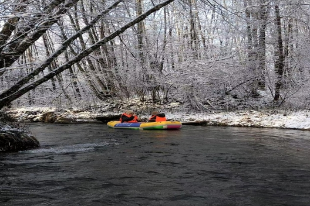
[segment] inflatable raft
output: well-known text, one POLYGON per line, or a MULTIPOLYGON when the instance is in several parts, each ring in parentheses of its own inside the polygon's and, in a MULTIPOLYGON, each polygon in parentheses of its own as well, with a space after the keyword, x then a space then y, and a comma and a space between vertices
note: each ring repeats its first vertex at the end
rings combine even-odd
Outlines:
POLYGON ((165 130, 180 129, 182 125, 182 123, 177 121, 170 121, 152 122, 143 122, 129 123, 125 123, 127 122, 122 123, 119 121, 111 121, 107 123, 108 126, 112 128, 127 129, 131 129, 150 130, 165 130))

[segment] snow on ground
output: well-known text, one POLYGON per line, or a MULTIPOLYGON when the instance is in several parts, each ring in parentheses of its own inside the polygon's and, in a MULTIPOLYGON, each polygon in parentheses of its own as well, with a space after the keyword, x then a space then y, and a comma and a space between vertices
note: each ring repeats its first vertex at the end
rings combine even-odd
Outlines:
POLYGON ((256 112, 258 111, 246 111, 242 112, 225 112, 213 114, 209 114, 201 115, 203 114, 190 115, 187 117, 182 117, 183 121, 187 121, 193 119, 200 121, 206 121, 211 123, 214 122, 215 124, 220 123, 221 125, 236 126, 269 127, 278 128, 301 129, 310 129, 310 114, 308 111, 296 112, 291 112, 288 114, 284 112, 280 112, 275 114, 273 114, 268 111, 256 112))
MULTIPOLYGON (((310 130, 310 111, 295 111, 297 112, 289 111, 253 111, 255 110, 247 111, 226 112, 214 113, 208 113, 206 112, 196 113, 166 112, 162 110, 166 115, 169 120, 174 120, 184 122, 206 122, 207 125, 221 125, 234 126, 257 127, 284 128, 310 130)), ((43 108, 34 107, 32 108, 27 108, 11 109, 6 111, 20 121, 30 120, 33 121, 40 121, 40 119, 44 113, 52 112, 56 113, 63 118, 70 118, 82 122, 92 122, 96 117, 101 116, 116 115, 121 113, 119 112, 103 112, 93 111, 71 110, 58 111, 54 108, 49 107, 43 108)), ((144 113, 146 114, 139 114, 139 118, 147 119, 151 115, 144 113)))
POLYGON ((289 112, 279 111, 276 113, 268 111, 238 111, 236 112, 225 112, 209 114, 205 113, 205 114, 201 113, 184 115, 178 115, 173 118, 179 119, 183 122, 196 121, 204 121, 208 122, 208 125, 217 125, 238 126, 259 127, 282 128, 295 129, 299 129, 310 130, 310 111, 289 112))

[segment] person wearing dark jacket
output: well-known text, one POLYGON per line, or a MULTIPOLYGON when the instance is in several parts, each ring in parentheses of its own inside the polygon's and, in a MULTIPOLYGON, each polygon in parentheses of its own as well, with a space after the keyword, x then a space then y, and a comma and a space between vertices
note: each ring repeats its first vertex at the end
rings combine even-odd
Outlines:
POLYGON ((167 121, 164 113, 160 113, 156 111, 153 111, 151 115, 153 115, 149 118, 149 122, 154 122, 167 121))
POLYGON ((133 111, 129 110, 127 111, 121 115, 120 119, 121 123, 126 122, 132 123, 134 122, 138 122, 138 118, 137 115, 135 115, 133 111))

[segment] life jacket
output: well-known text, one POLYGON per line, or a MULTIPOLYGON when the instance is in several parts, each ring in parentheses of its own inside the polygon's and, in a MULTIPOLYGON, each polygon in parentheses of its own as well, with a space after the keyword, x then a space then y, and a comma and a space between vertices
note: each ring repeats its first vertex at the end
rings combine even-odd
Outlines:
POLYGON ((154 121, 155 119, 155 122, 166 121, 166 117, 161 117, 156 115, 152 115, 149 119, 149 120, 153 120, 154 121))
MULTIPOLYGON (((125 121, 130 123, 134 122, 138 122, 138 117, 136 116, 133 117, 135 118, 129 121, 125 121)), ((122 116, 125 116, 129 118, 133 116, 131 115, 129 115, 125 113, 123 113, 120 118, 121 123, 122 121, 122 116)))
POLYGON ((156 116, 156 120, 155 121, 157 122, 166 121, 166 117, 162 117, 156 116))

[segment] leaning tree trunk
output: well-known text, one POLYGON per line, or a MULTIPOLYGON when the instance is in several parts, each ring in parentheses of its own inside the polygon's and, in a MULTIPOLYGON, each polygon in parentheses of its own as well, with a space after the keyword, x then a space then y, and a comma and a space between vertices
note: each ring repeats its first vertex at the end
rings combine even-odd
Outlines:
POLYGON ((108 36, 99 41, 95 44, 84 50, 72 59, 56 69, 52 72, 22 88, 16 92, 4 98, 0 99, 0 109, 2 108, 11 102, 17 99, 23 95, 24 94, 32 90, 38 86, 45 82, 64 71, 71 68, 73 65, 79 62, 85 57, 89 55, 93 52, 98 49, 103 45, 115 38, 126 31, 128 29, 140 22, 146 18, 153 13, 159 10, 163 7, 169 4, 175 0, 168 0, 164 2, 155 6, 146 12, 136 18, 132 21, 128 23, 108 36))
POLYGON ((2 45, 0 45, 3 49, 0 54, 0 69, 2 68, 11 66, 19 57, 53 25, 61 18, 63 14, 67 12, 72 6, 76 4, 79 0, 72 0, 68 1, 62 0, 55 0, 43 10, 42 14, 33 15, 33 18, 29 20, 28 25, 24 28, 16 32, 12 37, 10 41, 6 42, 2 45), (58 6, 63 3, 64 5, 58 6))
MULTIPOLYGON (((90 58, 91 57, 85 57, 85 60, 81 60, 86 62, 83 64, 88 65, 84 68, 88 69, 84 71, 91 73, 90 74, 89 76, 92 77, 92 81, 96 82, 95 83, 94 85, 98 85, 100 87, 96 90, 99 90, 98 96, 99 94, 100 96, 105 93, 106 93, 106 88, 103 81, 102 80, 98 74, 98 72, 93 62, 90 58)), ((80 27, 79 22, 77 15, 77 9, 75 9, 74 16, 74 17, 71 15, 70 14, 68 15, 70 19, 72 24, 74 25, 73 27, 75 28, 76 32, 80 31, 80 27)), ((82 37, 83 36, 79 36, 79 42, 82 49, 85 50, 87 46, 86 47, 86 43, 82 37)), ((105 99, 102 97, 100 97, 100 99, 105 99)))
POLYGON ((2 99, 16 92, 25 85, 33 78, 39 74, 47 67, 59 56, 70 46, 72 42, 78 38, 84 33, 90 29, 99 20, 110 11, 114 8, 121 2, 124 0, 119 0, 111 6, 105 10, 97 16, 86 26, 62 43, 62 46, 60 47, 44 61, 41 65, 36 68, 29 74, 23 78, 21 79, 14 85, 10 88, 0 94, 0 103, 2 99))

